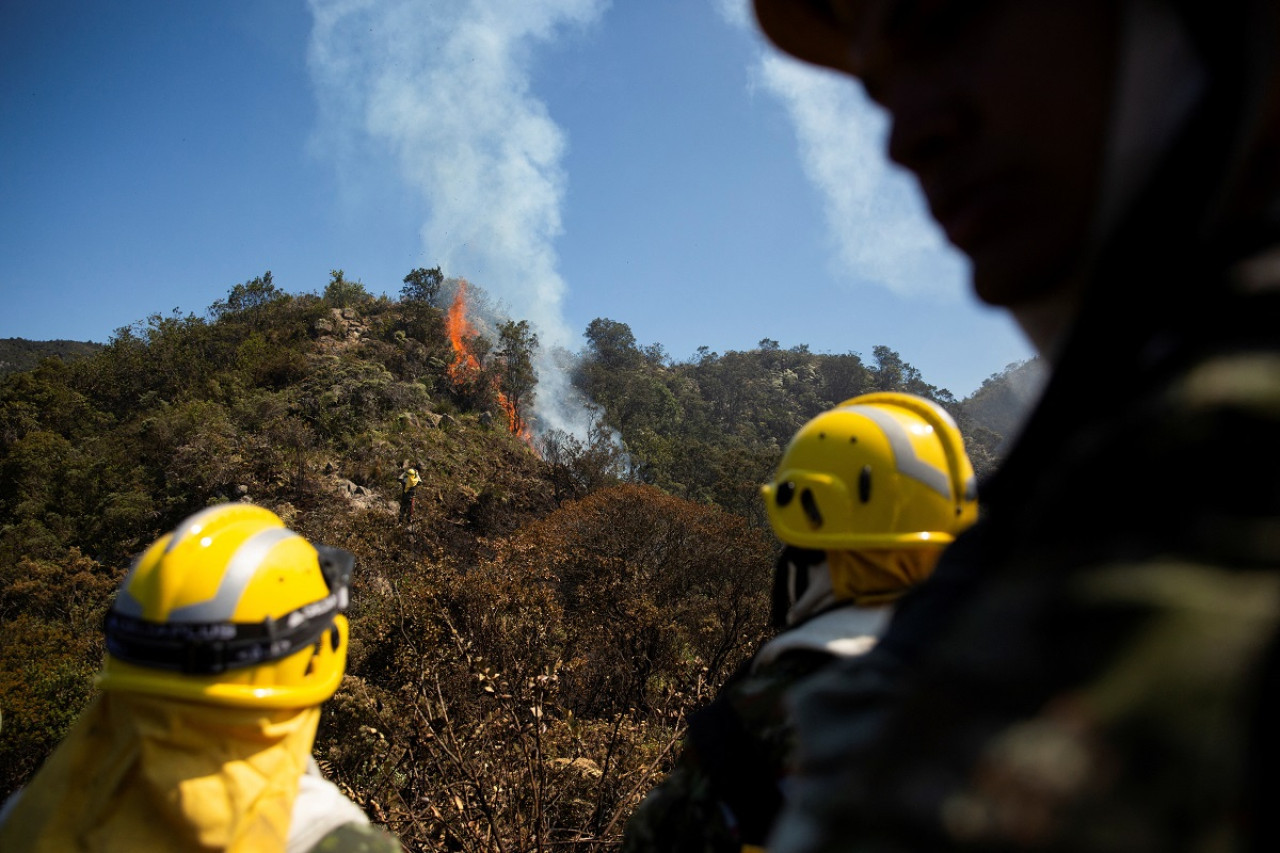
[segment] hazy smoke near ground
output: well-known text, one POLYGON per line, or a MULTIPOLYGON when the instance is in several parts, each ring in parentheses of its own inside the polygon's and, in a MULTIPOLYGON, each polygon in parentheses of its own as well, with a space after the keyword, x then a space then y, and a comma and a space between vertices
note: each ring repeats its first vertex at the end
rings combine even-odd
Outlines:
POLYGON ((541 341, 536 412, 537 426, 585 434, 585 413, 574 400, 566 375, 551 359, 555 348, 571 348, 573 339, 560 310, 567 286, 558 272, 554 242, 560 234, 566 181, 562 165, 566 144, 565 135, 530 88, 530 64, 535 51, 571 31, 597 22, 609 0, 309 0, 314 22, 307 59, 321 114, 316 145, 342 169, 368 168, 359 161, 371 155, 392 158, 402 180, 420 192, 430 211, 421 233, 427 257, 448 275, 464 275, 501 299, 514 317, 530 321, 541 341))

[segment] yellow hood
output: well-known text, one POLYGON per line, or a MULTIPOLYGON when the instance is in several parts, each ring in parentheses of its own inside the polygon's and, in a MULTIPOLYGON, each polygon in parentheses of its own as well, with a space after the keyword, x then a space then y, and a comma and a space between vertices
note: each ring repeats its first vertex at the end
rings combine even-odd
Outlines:
POLYGON ((30 782, 0 829, 0 849, 43 851, 284 851, 294 802, 311 751, 320 714, 319 706, 299 710, 265 711, 203 705, 110 690, 97 697, 30 782))

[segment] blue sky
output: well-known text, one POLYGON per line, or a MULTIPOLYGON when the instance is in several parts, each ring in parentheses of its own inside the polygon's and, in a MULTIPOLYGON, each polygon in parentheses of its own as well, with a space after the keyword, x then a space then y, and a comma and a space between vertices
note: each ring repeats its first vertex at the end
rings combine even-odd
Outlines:
POLYGON ((884 123, 853 83, 789 61, 765 44, 751 25, 744 0, 357 0, 86 3, 43 0, 0 7, 0 337, 106 341, 116 329, 175 309, 200 315, 234 285, 271 270, 276 285, 289 292, 320 292, 338 267, 373 293, 396 295, 411 268, 437 266, 484 288, 515 317, 531 320, 543 340, 579 350, 585 325, 598 316, 628 323, 641 344, 660 343, 678 360, 704 345, 718 352, 753 348, 764 337, 822 352, 871 354, 874 345, 889 345, 934 384, 962 397, 1031 350, 1010 320, 970 296, 964 259, 945 245, 910 181, 883 157, 884 123))

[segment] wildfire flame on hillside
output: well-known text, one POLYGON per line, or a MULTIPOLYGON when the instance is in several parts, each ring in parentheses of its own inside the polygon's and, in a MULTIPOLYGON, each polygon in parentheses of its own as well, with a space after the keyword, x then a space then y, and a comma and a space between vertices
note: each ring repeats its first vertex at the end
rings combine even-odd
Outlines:
POLYGON ((454 354, 454 360, 448 367, 447 371, 451 381, 456 385, 472 378, 480 371, 479 362, 471 350, 467 341, 477 333, 467 318, 466 281, 459 281, 457 291, 446 315, 446 328, 454 354))
MULTIPOLYGON (((477 380, 481 372, 481 365, 470 344, 477 334, 468 317, 467 282, 459 279, 458 288, 445 316, 446 329, 455 357, 446 370, 452 383, 456 386, 477 380)), ((534 448, 532 432, 528 424, 520 415, 515 406, 496 385, 498 380, 494 377, 494 391, 500 406, 507 417, 510 432, 520 437, 530 448, 534 448)))

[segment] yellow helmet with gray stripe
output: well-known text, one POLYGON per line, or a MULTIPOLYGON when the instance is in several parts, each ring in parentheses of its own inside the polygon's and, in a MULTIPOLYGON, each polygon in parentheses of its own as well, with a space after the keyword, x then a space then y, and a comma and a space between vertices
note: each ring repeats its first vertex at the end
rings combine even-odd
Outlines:
POLYGON ((881 392, 853 398, 805 423, 787 446, 773 480, 761 488, 771 524, 780 540, 796 547, 824 550, 851 550, 897 548, 941 548, 977 518, 976 479, 956 423, 944 409, 928 399, 905 393, 881 392))
POLYGON ((348 630, 346 616, 353 556, 343 550, 310 544, 268 509, 248 504, 225 504, 192 515, 137 557, 104 621, 108 654, 97 684, 104 690, 125 690, 216 704, 271 708, 300 708, 319 704, 333 695, 345 671, 348 630))

